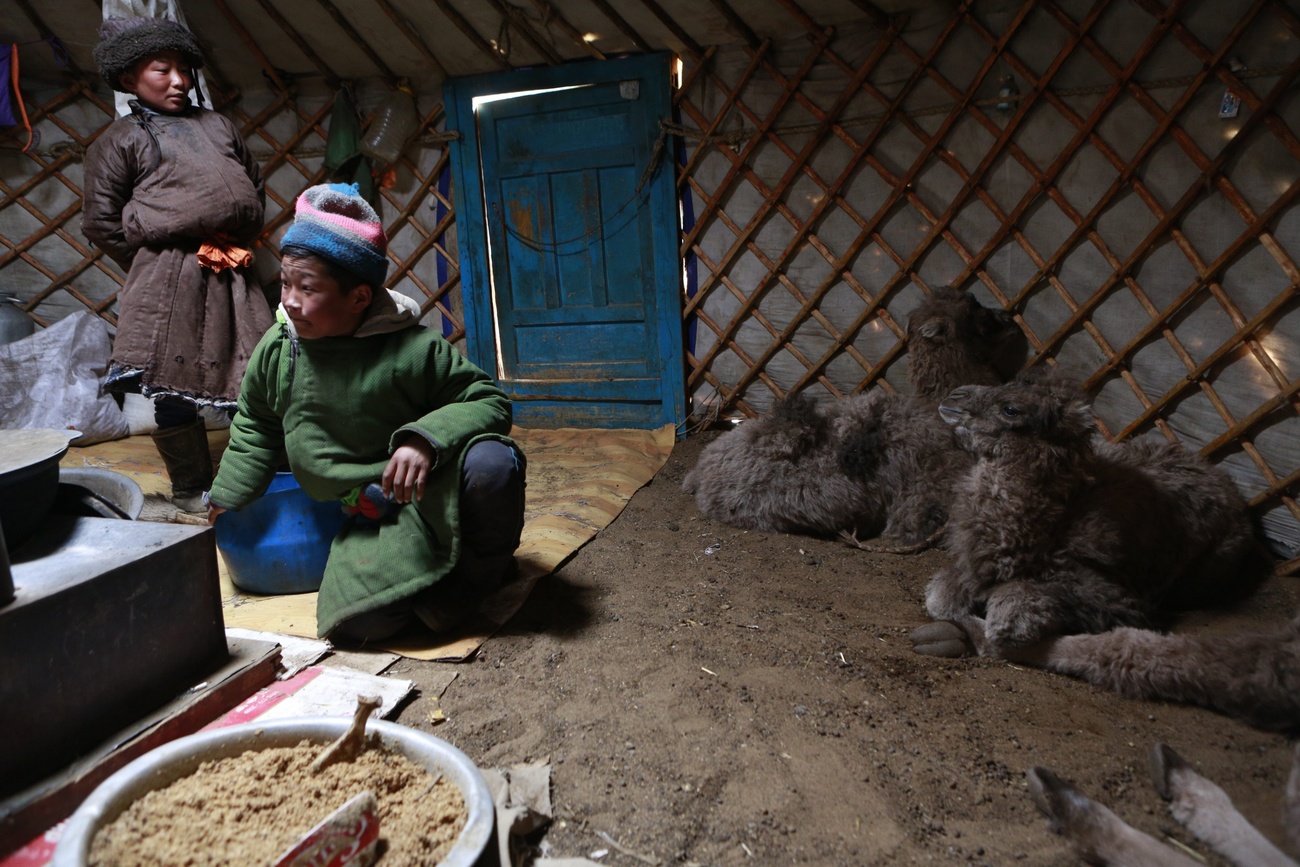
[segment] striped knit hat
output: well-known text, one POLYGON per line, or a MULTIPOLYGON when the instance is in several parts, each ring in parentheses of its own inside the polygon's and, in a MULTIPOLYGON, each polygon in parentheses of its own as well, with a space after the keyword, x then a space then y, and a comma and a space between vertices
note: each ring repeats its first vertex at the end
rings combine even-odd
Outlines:
POLYGON ((387 240, 380 218, 368 202, 360 196, 357 184, 327 184, 310 187, 299 196, 296 203, 294 221, 282 238, 281 247, 294 246, 304 248, 339 265, 376 290, 382 288, 388 271, 387 240))

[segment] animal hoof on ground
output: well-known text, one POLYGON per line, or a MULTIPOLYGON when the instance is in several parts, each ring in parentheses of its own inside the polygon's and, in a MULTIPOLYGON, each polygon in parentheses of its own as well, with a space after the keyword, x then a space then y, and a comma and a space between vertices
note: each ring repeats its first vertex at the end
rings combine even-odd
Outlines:
POLYGON ((1071 835, 1079 824, 1086 821, 1088 815, 1092 810, 1091 800, 1049 770, 1039 767, 1031 767, 1027 774, 1028 789, 1033 802, 1048 820, 1053 832, 1071 835))
POLYGON ((1166 800, 1172 800, 1175 796, 1171 776, 1176 771, 1188 768, 1187 762, 1176 752, 1168 746, 1162 743, 1154 743, 1150 749, 1149 754, 1149 767, 1153 784, 1159 795, 1166 800))
POLYGON ((974 649, 966 632, 959 626, 951 621, 936 621, 926 624, 912 631, 909 637, 915 652, 924 655, 948 658, 958 658, 973 655, 974 649))

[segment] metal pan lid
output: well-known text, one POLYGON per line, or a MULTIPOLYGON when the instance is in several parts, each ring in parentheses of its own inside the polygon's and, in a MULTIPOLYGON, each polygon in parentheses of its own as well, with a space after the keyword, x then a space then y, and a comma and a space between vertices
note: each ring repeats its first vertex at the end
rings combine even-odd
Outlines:
POLYGON ((0 430, 0 473, 6 473, 32 466, 48 460, 61 457, 68 449, 70 440, 80 436, 80 432, 74 430, 33 429, 29 430, 0 430))

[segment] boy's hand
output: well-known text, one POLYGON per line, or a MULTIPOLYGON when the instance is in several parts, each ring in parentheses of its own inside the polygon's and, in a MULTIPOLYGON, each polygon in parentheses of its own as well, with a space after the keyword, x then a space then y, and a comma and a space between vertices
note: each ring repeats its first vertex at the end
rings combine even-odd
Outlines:
POLYGON ((227 509, 209 502, 208 509, 207 523, 210 525, 214 524, 217 517, 221 514, 227 511, 227 509))
POLYGON ((435 462, 436 454, 432 445, 421 436, 412 435, 397 447, 385 468, 381 480, 382 489, 385 497, 394 497, 398 503, 410 503, 413 498, 423 498, 427 474, 435 462))

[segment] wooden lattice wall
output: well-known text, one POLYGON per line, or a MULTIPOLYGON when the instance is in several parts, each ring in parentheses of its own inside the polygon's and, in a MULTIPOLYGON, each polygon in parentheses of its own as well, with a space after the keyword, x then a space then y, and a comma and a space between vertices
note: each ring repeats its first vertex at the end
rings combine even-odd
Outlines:
MULTIPOLYGON (((1300 63, 1300 12, 1287 0, 1027 0, 931 5, 909 16, 886 17, 859 0, 863 20, 828 29, 795 0, 762 0, 783 10, 788 27, 778 39, 750 29, 747 3, 707 0, 711 31, 654 0, 595 5, 639 51, 672 47, 684 60, 674 119, 664 119, 678 146, 688 333, 688 387, 695 421, 763 412, 780 395, 806 390, 828 399, 875 386, 905 388, 905 315, 932 286, 968 286, 985 302, 1014 310, 1031 341, 1035 363, 1060 363, 1094 392, 1104 431, 1115 438, 1151 433, 1184 442, 1230 469, 1278 539, 1300 544, 1300 511, 1294 498, 1300 475, 1300 317, 1295 300, 1300 233, 1293 202, 1300 185, 1300 109, 1294 95, 1300 63), (1217 116, 1227 90, 1241 100, 1236 118, 1217 116)), ((111 117, 111 101, 102 86, 75 70, 63 90, 42 92, 29 111, 44 136, 32 153, 19 155, 17 130, 0 137, 0 291, 15 291, 42 325, 84 306, 111 322, 121 273, 82 239, 78 227, 80 155, 111 117)), ((262 161, 268 185, 268 226, 259 263, 274 268, 275 243, 299 191, 320 180, 332 89, 295 88, 262 56, 271 89, 239 95, 216 73, 210 79, 218 106, 238 123, 262 161)), ((381 208, 392 239, 393 286, 418 300, 453 339, 462 339, 452 200, 440 187, 446 151, 427 144, 409 148, 381 208)), ((514 66, 600 55, 556 9, 547 20, 570 33, 571 45, 508 58, 514 66)), ((421 98, 430 130, 442 122, 436 93, 421 98)), ((500 49, 482 32, 475 43, 501 67, 500 49)), ((454 23, 469 37, 475 25, 461 17, 454 23)))
POLYGON ((1300 186, 1296 77, 1300 70, 1300 16, 1282 1, 1218 4, 1030 0, 989 12, 986 4, 964 4, 958 12, 829 33, 806 19, 807 40, 778 46, 747 33, 744 48, 720 50, 689 71, 679 98, 682 122, 711 138, 691 151, 680 184, 694 198, 695 224, 684 233, 683 252, 697 276, 685 309, 698 323, 688 369, 697 417, 760 413, 779 395, 805 391, 830 398, 876 386, 904 386, 905 315, 931 286, 949 284, 971 288, 983 301, 1015 311, 1032 344, 1034 363, 1060 363, 1094 393, 1103 431, 1116 439, 1149 432, 1184 442, 1230 469, 1277 535, 1296 539, 1300 381, 1300 316, 1296 309, 1300 231, 1292 205, 1300 186), (1236 118, 1218 116, 1226 90, 1241 99, 1236 118))
MULTIPOLYGON (((0 176, 0 227, 0 289, 19 293, 24 309, 42 326, 75 310, 87 308, 114 325, 117 294, 125 275, 101 251, 90 246, 80 232, 80 162, 86 148, 114 118, 112 95, 79 81, 38 105, 28 107, 34 125, 45 125, 42 143, 21 157, 30 162, 29 176, 14 184, 9 171, 0 176), (51 145, 50 127, 63 134, 51 145)), ((446 321, 443 332, 455 342, 465 337, 459 314, 458 275, 454 245, 454 214, 449 193, 441 190, 439 180, 449 165, 445 148, 411 147, 399 162, 393 187, 380 189, 382 211, 390 240, 390 285, 421 302, 427 322, 446 321)), ((323 163, 333 98, 328 94, 259 93, 234 101, 222 101, 219 86, 214 88, 217 105, 238 124, 262 167, 267 193, 267 223, 257 248, 259 272, 272 285, 280 235, 292 219, 294 200, 303 189, 331 179, 323 163)), ((424 120, 430 128, 441 119, 441 105, 436 105, 424 120)), ((15 160, 12 149, 3 159, 15 160)))

